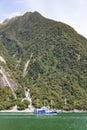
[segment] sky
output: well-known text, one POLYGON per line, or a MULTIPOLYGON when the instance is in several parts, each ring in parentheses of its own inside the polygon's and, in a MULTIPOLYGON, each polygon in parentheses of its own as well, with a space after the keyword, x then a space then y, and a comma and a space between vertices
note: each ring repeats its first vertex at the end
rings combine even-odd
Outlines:
POLYGON ((43 15, 44 17, 49 18, 54 20, 63 22, 71 26, 80 34, 86 37, 87 39, 87 31, 86 27, 87 23, 87 0, 0 0, 0 23, 4 21, 7 18, 15 17, 16 16, 22 15, 27 12, 32 12, 37 11, 43 15))

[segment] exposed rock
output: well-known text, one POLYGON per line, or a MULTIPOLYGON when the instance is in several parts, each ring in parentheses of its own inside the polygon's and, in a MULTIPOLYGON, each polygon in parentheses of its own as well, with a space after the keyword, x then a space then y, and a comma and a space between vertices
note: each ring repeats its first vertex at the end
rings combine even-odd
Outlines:
POLYGON ((6 87, 7 86, 11 88, 9 89, 11 89, 14 96, 16 98, 15 90, 18 88, 18 85, 10 78, 8 74, 4 69, 2 66, 0 69, 1 76, 0 77, 0 86, 2 87, 6 87))
POLYGON ((2 56, 0 56, 0 61, 5 63, 6 65, 6 62, 2 56))
POLYGON ((25 77, 27 75, 28 71, 27 69, 30 62, 33 55, 33 53, 31 53, 30 59, 27 61, 24 67, 23 73, 23 77, 25 77))

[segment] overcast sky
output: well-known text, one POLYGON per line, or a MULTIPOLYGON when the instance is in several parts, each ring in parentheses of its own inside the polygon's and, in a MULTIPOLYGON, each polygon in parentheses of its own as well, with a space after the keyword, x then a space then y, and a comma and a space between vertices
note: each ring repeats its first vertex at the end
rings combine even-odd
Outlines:
POLYGON ((87 22, 87 0, 0 0, 0 22, 1 22, 7 18, 10 18, 15 16, 22 15, 26 12, 33 11, 31 12, 36 11, 37 11, 41 13, 44 16, 48 18, 53 19, 57 21, 61 21, 68 24, 74 28, 77 32, 81 34, 87 38, 87 24, 86 26, 87 22))

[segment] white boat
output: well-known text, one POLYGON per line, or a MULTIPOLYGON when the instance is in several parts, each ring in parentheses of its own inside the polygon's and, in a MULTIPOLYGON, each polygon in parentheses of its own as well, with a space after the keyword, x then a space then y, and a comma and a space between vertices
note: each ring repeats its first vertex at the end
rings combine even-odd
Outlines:
POLYGON ((43 115, 57 115, 57 112, 53 110, 49 110, 41 109, 35 109, 34 112, 34 114, 43 115))

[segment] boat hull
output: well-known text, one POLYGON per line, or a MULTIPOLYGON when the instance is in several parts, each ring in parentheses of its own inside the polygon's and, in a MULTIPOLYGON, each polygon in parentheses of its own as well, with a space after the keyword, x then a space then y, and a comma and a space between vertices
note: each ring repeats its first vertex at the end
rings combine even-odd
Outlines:
POLYGON ((58 112, 51 110, 53 111, 50 110, 46 111, 48 110, 40 109, 35 109, 34 112, 34 114, 43 115, 56 115, 57 113, 58 112))

